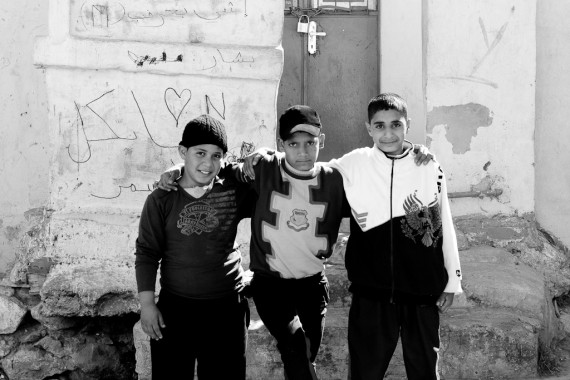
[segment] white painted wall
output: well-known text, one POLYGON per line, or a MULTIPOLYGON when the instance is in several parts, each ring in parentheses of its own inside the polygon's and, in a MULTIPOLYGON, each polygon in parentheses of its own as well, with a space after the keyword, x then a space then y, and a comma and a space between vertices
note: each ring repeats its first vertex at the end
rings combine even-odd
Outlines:
MULTIPOLYGON (((26 1, 0 3, 0 24, 7 33, 0 34, 0 114, 4 125, 0 129, 0 166, 4 196, 0 198, 0 278, 21 250, 19 239, 39 206, 55 207, 54 229, 63 231, 80 226, 83 235, 61 234, 56 250, 58 255, 69 255, 78 240, 92 255, 108 255, 107 247, 122 243, 123 253, 130 256, 137 223, 133 213, 140 208, 146 193, 132 190, 143 190, 174 157, 169 149, 159 147, 150 137, 163 146, 178 143, 172 136, 192 116, 202 112, 223 113, 223 103, 233 151, 238 154, 241 141, 252 139, 271 145, 276 119, 265 110, 274 106, 273 83, 280 77, 279 50, 280 32, 276 29, 245 46, 240 44, 248 38, 238 32, 240 16, 233 13, 220 17, 231 25, 230 29, 219 28, 222 34, 211 34, 222 21, 208 20, 203 30, 180 28, 178 16, 165 17, 166 29, 153 29, 158 42, 151 42, 152 33, 136 31, 166 10, 146 2, 122 2, 139 11, 139 20, 114 22, 110 32, 98 29, 101 23, 81 28, 86 16, 84 2, 51 0, 49 38, 38 42, 35 60, 42 68, 33 67, 33 36, 47 34, 47 2, 26 1), (139 136, 135 142, 119 138, 90 144, 77 133, 82 117, 91 139, 108 136, 107 122, 119 137, 139 136), (183 53, 185 61, 139 66, 134 62, 144 56, 160 57, 164 50, 169 60, 183 53), (112 240, 106 232, 110 225, 125 233, 120 242, 112 240), (190 102, 182 109, 183 100, 189 95, 184 89, 192 90, 190 102), (89 245, 90 241, 105 242, 99 248, 89 245), (47 104, 46 81, 49 85, 51 102, 47 104), (178 120, 169 112, 165 95, 178 120), (228 44, 217 45, 222 38, 228 38, 228 44), (143 126, 142 111, 149 131, 143 126)), ((497 199, 455 199, 452 206, 455 216, 476 213, 523 213, 535 210, 540 223, 570 245, 568 221, 569 155, 565 153, 570 131, 565 126, 569 98, 567 68, 570 58, 565 41, 570 31, 563 19, 570 10, 564 2, 528 2, 449 0, 382 1, 382 90, 404 93, 414 106, 427 99, 428 127, 424 130, 431 148, 445 167, 451 192, 500 187, 505 192, 497 199), (388 38, 391 29, 399 30, 409 42, 388 38), (535 78, 538 82, 535 114, 535 78), (418 66, 424 72, 418 79, 418 66)), ((279 20, 282 16, 280 5, 271 17, 279 20)), ((265 27, 261 14, 250 13, 265 27)), ((217 18, 219 10, 209 10, 217 18)))
POLYGON ((6 276, 6 272, 13 264, 17 253, 29 247, 20 246, 20 237, 29 227, 29 220, 33 219, 34 209, 47 205, 49 201, 49 189, 48 180, 50 151, 47 113, 48 109, 44 70, 33 67, 34 37, 48 34, 48 1, 1 1, 0 6, 0 180, 2 194, 0 198, 0 280, 6 276))
MULTIPOLYGON (((283 55, 280 46, 283 22, 282 3, 257 0, 222 2, 130 0, 109 2, 66 0, 51 0, 49 36, 38 40, 35 51, 35 63, 44 67, 49 103, 48 119, 50 164, 50 206, 54 210, 47 253, 60 263, 73 268, 103 268, 112 279, 113 273, 129 273, 134 288, 133 255, 140 211, 154 181, 162 171, 180 160, 177 149, 185 125, 192 118, 207 113, 223 122, 228 132, 229 157, 233 160, 247 153, 244 147, 273 145, 276 125, 276 95, 283 64, 283 55)), ((71 287, 79 294, 91 286, 81 279, 73 277, 71 287)), ((248 242, 249 235, 241 233, 239 243, 248 242)))
POLYGON ((411 127, 408 134, 408 139, 414 143, 425 144, 426 134, 425 124, 426 120, 426 102, 425 93, 423 51, 424 41, 422 0, 383 0, 379 3, 380 19, 380 91, 397 93, 407 100, 409 107, 408 113, 411 120, 411 127))
POLYGON ((570 246, 570 151, 570 69, 570 26, 567 19, 570 14, 570 3, 563 1, 537 1, 537 90, 535 148, 536 152, 536 216, 540 224, 555 235, 568 247, 570 246))
POLYGON ((500 213, 519 214, 534 211, 534 140, 536 53, 536 5, 534 1, 516 2, 501 0, 429 0, 424 2, 427 29, 426 68, 426 87, 428 127, 427 134, 430 148, 435 152, 446 172, 449 192, 460 192, 473 190, 502 189, 504 193, 497 199, 461 198, 452 201, 454 215, 480 213, 491 215, 500 213))

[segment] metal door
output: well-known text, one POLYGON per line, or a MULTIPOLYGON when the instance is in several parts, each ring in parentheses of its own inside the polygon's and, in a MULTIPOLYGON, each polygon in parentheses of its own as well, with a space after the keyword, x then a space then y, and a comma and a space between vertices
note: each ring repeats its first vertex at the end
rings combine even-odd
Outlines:
POLYGON ((320 9, 291 9, 285 15, 283 38, 284 60, 284 69, 280 84, 277 105, 278 116, 288 107, 295 104, 306 104, 317 110, 323 123, 323 131, 326 135, 325 148, 320 152, 319 161, 325 161, 338 157, 356 148, 373 145, 363 123, 367 120, 367 106, 369 99, 379 93, 379 46, 378 39, 379 35, 378 12, 374 10, 342 10, 324 11, 320 9), (316 21, 318 32, 325 32, 326 36, 317 38, 317 51, 314 55, 308 52, 308 34, 297 32, 300 11, 310 15, 310 21, 316 21))

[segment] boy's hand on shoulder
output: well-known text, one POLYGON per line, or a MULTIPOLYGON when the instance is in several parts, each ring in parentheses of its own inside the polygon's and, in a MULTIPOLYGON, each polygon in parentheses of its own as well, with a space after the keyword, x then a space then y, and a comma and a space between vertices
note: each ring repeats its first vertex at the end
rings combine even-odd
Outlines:
POLYGON ((247 177, 252 178, 250 179, 255 179, 255 174, 254 167, 264 155, 271 155, 275 154, 275 150, 263 147, 258 149, 244 158, 243 167, 243 171, 247 177))
POLYGON ((174 190, 177 191, 177 184, 176 180, 180 175, 180 170, 176 169, 163 172, 158 182, 156 180, 154 188, 158 187, 163 190, 168 191, 174 190))
POLYGON ((158 307, 154 304, 149 304, 147 305, 141 305, 141 323, 143 331, 152 339, 158 340, 162 338, 161 328, 167 327, 164 323, 162 315, 158 307))
POLYGON ((454 297, 454 293, 449 293, 443 292, 436 303, 440 312, 441 313, 445 313, 453 303, 454 297))
POLYGON ((427 165, 431 160, 435 161, 435 156, 430 152, 426 146, 418 144, 414 144, 413 147, 413 151, 415 154, 415 163, 419 166, 423 164, 423 165, 427 165))

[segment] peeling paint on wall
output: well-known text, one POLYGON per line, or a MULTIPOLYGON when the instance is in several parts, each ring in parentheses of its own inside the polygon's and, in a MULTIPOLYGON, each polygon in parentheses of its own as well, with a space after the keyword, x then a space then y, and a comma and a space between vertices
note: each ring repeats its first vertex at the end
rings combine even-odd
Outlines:
POLYGON ((21 230, 20 226, 7 226, 5 229, 4 235, 8 241, 16 241, 19 239, 19 235, 21 230))
POLYGON ((445 126, 447 139, 453 146, 453 153, 458 154, 463 154, 470 150, 471 139, 477 135, 477 131, 479 127, 489 127, 492 123, 493 119, 491 111, 486 107, 480 104, 470 103, 463 105, 434 107, 432 111, 428 113, 427 120, 427 127, 428 133, 432 132, 435 126, 441 125, 445 126))

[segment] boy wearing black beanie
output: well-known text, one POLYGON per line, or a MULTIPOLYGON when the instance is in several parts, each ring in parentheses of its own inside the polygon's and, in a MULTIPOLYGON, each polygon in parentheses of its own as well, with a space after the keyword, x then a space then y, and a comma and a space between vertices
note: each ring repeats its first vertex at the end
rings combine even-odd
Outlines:
MULTIPOLYGON (((324 270, 324 262, 332 253, 343 215, 349 217, 349 209, 344 194, 341 174, 337 170, 325 167, 315 162, 325 140, 319 114, 310 106, 296 105, 287 109, 280 117, 278 143, 282 153, 262 158, 256 167, 253 189, 257 197, 251 222, 250 268, 254 274, 250 289, 259 316, 276 341, 284 366, 285 378, 293 380, 317 380, 315 362, 322 338, 329 295, 329 285, 324 270)), ((245 173, 238 167, 234 174, 243 179, 245 173)), ((191 169, 185 164, 183 173, 191 169)))
POLYGON ((209 115, 202 115, 192 120, 186 125, 179 147, 179 154, 184 161, 186 169, 177 186, 179 191, 172 192, 156 189, 147 198, 141 216, 137 241, 135 268, 141 308, 142 329, 151 337, 152 379, 174 379, 193 378, 195 363, 199 379, 245 379, 245 359, 248 307, 247 301, 238 293, 243 287, 243 272, 240 252, 233 247, 239 221, 251 214, 250 186, 230 179, 220 180, 218 176, 227 150, 227 139, 224 125, 209 115), (161 289, 158 304, 154 300, 156 275, 160 264, 161 289))

